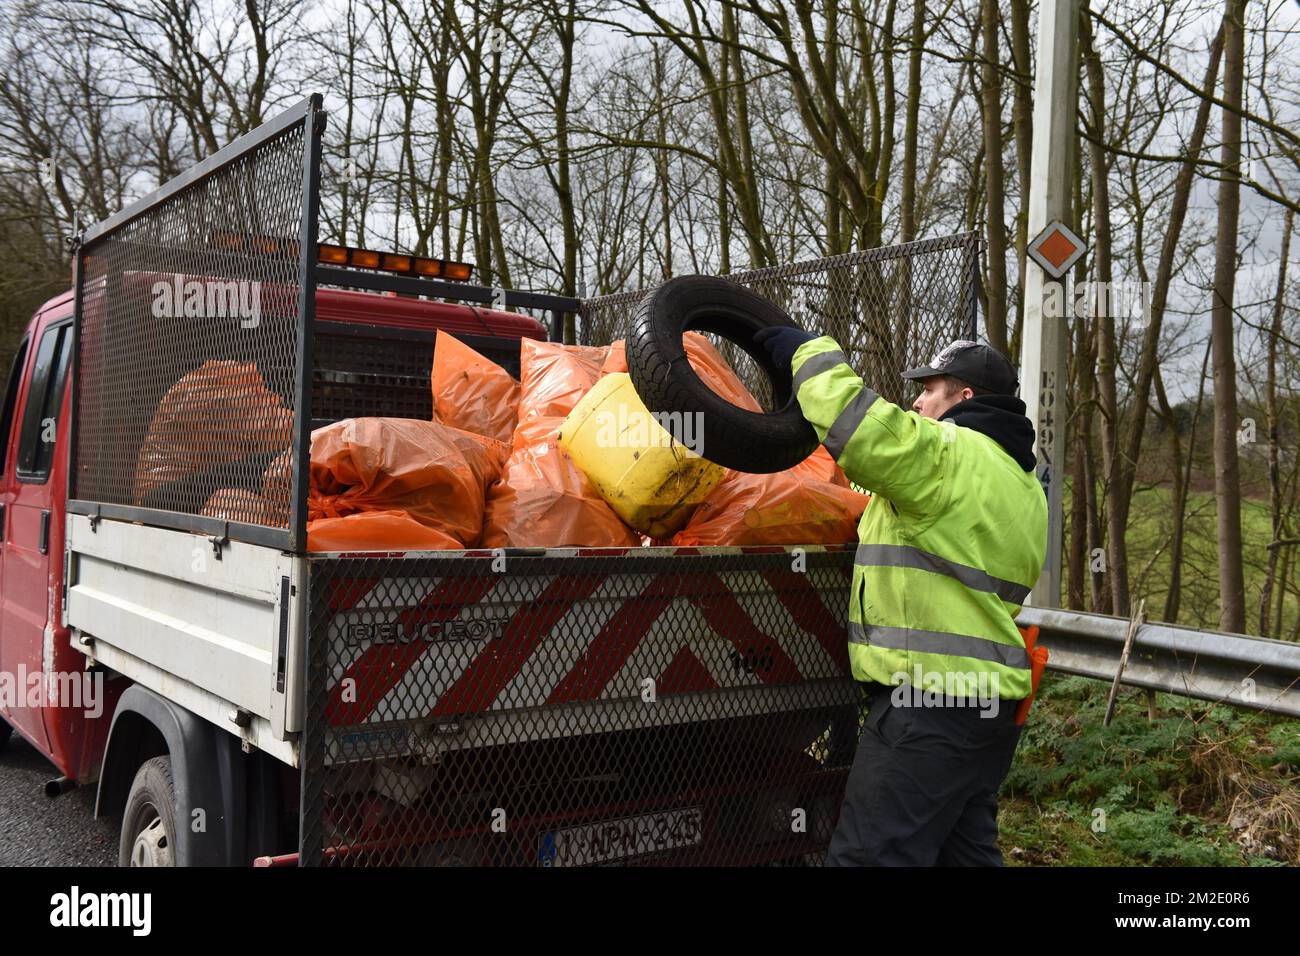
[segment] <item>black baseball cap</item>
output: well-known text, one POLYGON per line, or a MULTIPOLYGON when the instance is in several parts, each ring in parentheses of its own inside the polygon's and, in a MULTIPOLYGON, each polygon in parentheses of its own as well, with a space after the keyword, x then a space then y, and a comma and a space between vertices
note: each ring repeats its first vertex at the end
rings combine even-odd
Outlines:
POLYGON ((1006 357, 992 347, 968 340, 956 340, 944 348, 933 357, 928 365, 907 370, 902 373, 903 378, 913 380, 942 375, 950 375, 971 385, 986 389, 997 394, 1014 395, 1018 389, 1018 376, 1015 368, 1006 357))

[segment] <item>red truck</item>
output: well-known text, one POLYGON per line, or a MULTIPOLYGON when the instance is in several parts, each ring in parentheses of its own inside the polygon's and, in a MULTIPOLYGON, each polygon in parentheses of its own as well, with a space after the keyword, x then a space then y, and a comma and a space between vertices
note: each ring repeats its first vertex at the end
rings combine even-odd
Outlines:
MULTIPOLYGON (((848 676, 844 632, 852 546, 789 548, 500 549, 410 553, 311 553, 306 544, 306 474, 312 429, 349 417, 431 417, 429 374, 436 330, 450 332, 518 376, 519 339, 556 337, 566 312, 598 317, 625 298, 594 302, 470 285, 460 264, 318 242, 323 112, 315 95, 76 239, 73 289, 38 309, 17 351, 4 398, 0 639, 0 741, 16 730, 58 768, 48 792, 97 783, 97 815, 120 819, 122 865, 480 865, 737 864, 817 862, 829 841, 859 724, 859 693, 848 676), (252 369, 279 416, 267 427, 263 407, 180 387, 212 371, 252 369), (280 478, 278 506, 236 521, 209 506, 219 489, 268 494, 272 472, 280 478), (189 458, 160 468, 148 452, 168 414, 189 458), (526 312, 550 313, 549 327, 526 312)), ((831 259, 782 273, 813 291, 836 285, 831 259)))

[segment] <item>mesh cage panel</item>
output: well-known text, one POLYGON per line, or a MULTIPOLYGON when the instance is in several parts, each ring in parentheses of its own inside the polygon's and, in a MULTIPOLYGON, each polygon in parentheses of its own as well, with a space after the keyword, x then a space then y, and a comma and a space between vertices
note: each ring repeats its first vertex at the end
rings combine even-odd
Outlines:
MULTIPOLYGON (((315 328, 312 402, 313 428, 345 418, 369 416, 399 417, 429 420, 433 415, 431 373, 435 350, 435 334, 410 330, 389 330, 322 320, 315 328)), ((499 337, 473 337, 466 343, 518 379, 520 370, 519 340, 499 337)))
POLYGON ((211 517, 288 530, 291 510, 289 483, 263 481, 273 462, 291 463, 298 401, 301 241, 304 218, 304 123, 295 122, 82 248, 80 264, 81 301, 72 497, 83 501, 211 517))
POLYGON ((394 338, 333 334, 328 323, 321 323, 314 336, 313 407, 314 427, 351 417, 386 416, 430 420, 433 413, 430 373, 433 351, 433 343, 394 338))
POLYGON ((860 727, 860 691, 848 675, 845 618, 853 550, 840 548, 569 550, 505 557, 482 551, 435 557, 311 559, 307 721, 302 743, 301 863, 347 865, 677 865, 800 864, 821 862, 833 828, 860 727))
MULTIPOLYGON (((899 372, 922 364, 954 338, 975 338, 980 240, 976 232, 845 254, 825 259, 773 267, 727 276, 778 304, 804 329, 834 337, 856 370, 873 389, 895 404, 911 400, 899 372)), ((634 305, 645 293, 641 290, 584 300, 582 308, 582 343, 603 344, 628 336, 634 305)), ((763 407, 771 409, 771 386, 756 365, 734 344, 709 335, 763 407)))

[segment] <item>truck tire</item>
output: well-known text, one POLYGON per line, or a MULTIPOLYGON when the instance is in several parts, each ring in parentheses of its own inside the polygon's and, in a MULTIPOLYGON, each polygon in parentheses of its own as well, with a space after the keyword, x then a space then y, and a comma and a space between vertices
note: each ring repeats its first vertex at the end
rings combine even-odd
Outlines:
POLYGON ((6 748, 12 734, 12 727, 2 718, 0 718, 0 752, 6 748))
MULTIPOLYGON (((749 473, 773 473, 793 467, 811 454, 819 444, 815 431, 804 417, 793 393, 790 370, 777 368, 764 348, 752 342, 755 331, 772 326, 799 326, 771 302, 744 287, 725 279, 703 276, 681 276, 667 280, 646 294, 638 303, 627 343, 628 372, 639 397, 651 412, 699 416, 703 434, 699 454, 718 465, 749 473), (682 335, 690 330, 713 333, 739 346, 753 359, 771 381, 775 411, 763 414, 740 408, 721 398, 695 374, 686 355, 682 335)), ((679 440, 683 438, 665 421, 665 428, 679 440)))
POLYGON ((123 814, 119 850, 119 865, 126 867, 175 867, 176 841, 175 792, 169 756, 158 756, 145 761, 138 770, 131 787, 123 814))

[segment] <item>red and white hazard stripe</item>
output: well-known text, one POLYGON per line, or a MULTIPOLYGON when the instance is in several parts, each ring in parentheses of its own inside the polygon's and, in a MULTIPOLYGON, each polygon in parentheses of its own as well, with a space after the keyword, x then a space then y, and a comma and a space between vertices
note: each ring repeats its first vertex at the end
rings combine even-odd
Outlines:
MULTIPOLYGON (((845 621, 849 568, 693 572, 685 561, 677 571, 654 573, 616 571, 575 575, 484 575, 402 580, 404 594, 424 593, 418 604, 396 608, 382 580, 338 579, 330 585, 332 661, 328 718, 334 726, 418 719, 582 702, 637 698, 651 679, 657 696, 740 687, 782 686, 848 675, 845 621), (357 630, 396 623, 405 635, 430 627, 443 636, 472 624, 496 635, 478 639, 414 639, 411 643, 356 640, 357 630)), ((710 553, 781 552, 782 548, 710 549, 710 553)), ((655 554, 698 554, 697 548, 682 548, 655 554)), ((555 556, 589 553, 565 549, 555 556)), ((610 558, 608 549, 590 553, 610 558)))

